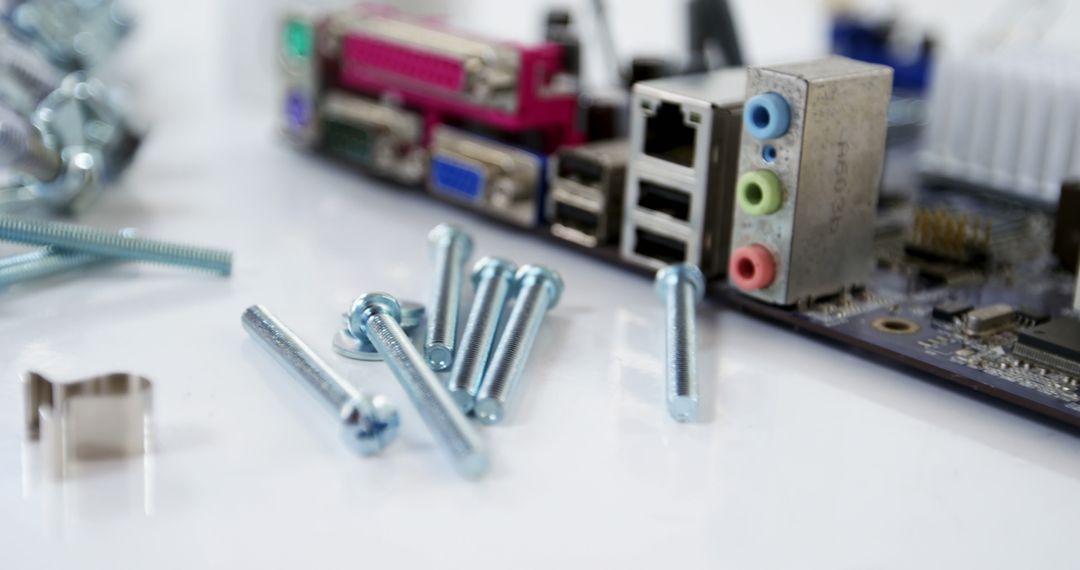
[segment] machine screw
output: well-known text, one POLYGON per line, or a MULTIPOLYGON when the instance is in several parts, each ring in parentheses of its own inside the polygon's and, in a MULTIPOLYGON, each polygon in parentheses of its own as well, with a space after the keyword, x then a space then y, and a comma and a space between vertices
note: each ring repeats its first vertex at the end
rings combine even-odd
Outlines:
POLYGON ((700 270, 693 264, 679 264, 669 266, 657 272, 655 279, 655 290, 666 306, 666 389, 669 414, 677 421, 684 422, 696 419, 699 411, 699 387, 696 362, 696 334, 694 316, 696 304, 702 300, 705 290, 705 279, 700 270))
POLYGON ((0 240, 37 245, 52 246, 68 250, 89 253, 103 257, 159 263, 203 270, 226 276, 231 273, 231 253, 221 250, 203 248, 125 235, 124 233, 110 232, 84 226, 9 216, 0 216, 0 240))
MULTIPOLYGON (((350 316, 347 312, 344 316, 345 321, 344 328, 338 330, 333 340, 333 348, 341 356, 355 360, 372 361, 383 360, 381 356, 364 333, 352 331, 349 327, 350 321, 350 316)), ((424 319, 426 309, 422 304, 414 301, 402 300, 400 304, 401 310, 401 326, 406 333, 411 338, 424 319)))
POLYGON ((311 387, 338 415, 346 442, 362 455, 372 455, 383 449, 393 441, 399 431, 400 421, 396 408, 383 396, 367 394, 348 383, 335 373, 305 344, 288 328, 261 306, 255 305, 250 307, 243 313, 242 324, 249 334, 254 338, 297 378, 311 387))
MULTIPOLYGON (((73 269, 79 268, 106 261, 97 255, 68 251, 51 247, 46 247, 23 253, 11 255, 0 259, 0 287, 5 287, 13 284, 51 275, 73 269)), ((134 235, 134 229, 125 229, 120 232, 127 236, 134 235)))
POLYGON ((485 257, 477 262, 473 269, 472 280, 476 291, 461 339, 461 345, 452 367, 448 386, 451 395, 464 413, 469 413, 473 408, 481 383, 502 314, 513 289, 516 266, 511 262, 499 258, 485 257))
POLYGON ((401 312, 398 302, 391 296, 380 293, 370 293, 357 299, 350 312, 350 329, 364 333, 383 357, 427 425, 453 462, 459 473, 468 479, 478 478, 487 470, 489 463, 488 454, 473 426, 469 422, 399 324, 401 312))
POLYGON ((482 385, 476 400, 473 413, 484 424, 495 424, 503 419, 507 402, 518 384, 527 360, 547 311, 556 306, 564 289, 563 281, 557 272, 541 266, 525 265, 520 268, 516 275, 517 297, 484 376, 482 385))
POLYGON ((431 301, 424 347, 424 355, 433 370, 440 371, 449 368, 453 362, 456 343, 457 327, 459 317, 464 265, 472 253, 473 243, 470 237, 456 227, 446 224, 440 224, 429 233, 428 238, 435 265, 436 279, 431 301))

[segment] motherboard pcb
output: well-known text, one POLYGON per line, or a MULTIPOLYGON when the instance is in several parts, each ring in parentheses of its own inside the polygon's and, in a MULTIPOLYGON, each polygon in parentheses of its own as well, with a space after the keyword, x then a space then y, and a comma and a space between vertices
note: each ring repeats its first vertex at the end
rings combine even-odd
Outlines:
MULTIPOLYGON (((882 196, 875 244, 878 263, 870 282, 865 287, 796 307, 784 308, 757 302, 722 284, 713 291, 726 302, 745 311, 860 350, 876 358, 905 365, 1080 428, 1080 376, 1068 371, 1069 361, 1032 359, 1021 349, 1024 336, 1056 323, 1075 323, 1072 302, 1076 276, 1066 273, 1050 253, 1053 239, 1053 215, 1038 209, 949 188, 882 196)), ((1067 337, 1062 343, 1079 340, 1067 337)))

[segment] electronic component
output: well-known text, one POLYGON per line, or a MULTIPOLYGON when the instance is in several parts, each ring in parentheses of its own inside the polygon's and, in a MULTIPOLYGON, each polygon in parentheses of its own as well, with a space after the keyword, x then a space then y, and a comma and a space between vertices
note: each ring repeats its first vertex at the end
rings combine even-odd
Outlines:
POLYGON ((984 55, 965 54, 936 62, 928 101, 927 126, 919 162, 924 173, 933 177, 994 190, 1048 204, 1057 200, 1063 179, 1080 174, 1080 153, 1074 151, 1074 141, 1080 133, 1080 63, 1075 56, 1055 51, 1048 57, 1036 53, 1000 50, 984 55))
POLYGON ((1018 333, 1018 338, 1013 350, 1014 355, 1036 364, 1057 370, 1076 377, 1080 377, 1080 321, 1070 318, 1057 318, 1041 325, 1018 333))
POLYGON ((820 60, 783 66, 750 68, 739 165, 731 253, 728 273, 730 282, 748 296, 774 304, 785 305, 833 294, 866 282, 872 266, 877 195, 883 164, 887 109, 891 90, 891 70, 884 66, 862 63, 837 56, 820 60))
POLYGON ((340 86, 365 93, 391 94, 396 99, 431 116, 429 123, 470 121, 508 133, 541 132, 545 138, 542 151, 553 152, 561 145, 580 143, 583 137, 577 125, 577 77, 565 68, 564 46, 550 42, 527 47, 508 42, 492 41, 456 32, 437 26, 429 19, 407 17, 387 7, 361 7, 337 26, 340 47, 339 80, 340 86))
POLYGON ((318 138, 317 102, 321 94, 321 77, 318 53, 318 29, 316 20, 298 13, 291 13, 282 20, 278 61, 280 77, 282 84, 282 131, 288 140, 300 146, 309 146, 315 144, 318 138))
POLYGON ((1053 252, 1062 266, 1071 271, 1077 272, 1080 261, 1080 180, 1063 183, 1057 209, 1053 247, 1053 252))
POLYGON ((407 184, 417 184, 422 181, 426 170, 426 150, 422 147, 423 119, 417 114, 346 93, 334 91, 326 94, 321 107, 322 128, 322 144, 327 152, 380 174, 407 184))
POLYGON ((557 237, 588 247, 609 243, 618 238, 621 224, 628 149, 628 143, 624 140, 609 140, 561 150, 552 160, 549 170, 550 187, 546 209, 546 217, 551 226, 551 233, 557 237))
POLYGON ((428 189, 432 195, 482 211, 519 226, 534 227, 538 224, 544 197, 546 160, 544 156, 456 129, 441 124, 432 135, 430 172, 428 179, 428 189))
POLYGON ((932 318, 936 321, 952 322, 956 319, 964 315, 973 309, 972 305, 968 303, 960 301, 947 301, 934 306, 932 312, 932 318))
POLYGON ((696 264, 707 277, 722 274, 726 266, 734 180, 746 75, 740 68, 709 73, 641 82, 635 85, 631 107, 629 160, 625 193, 620 256, 633 264, 655 269, 681 262, 696 264))
POLYGON ((991 236, 991 222, 988 218, 936 209, 919 208, 915 211, 911 242, 905 247, 908 254, 928 259, 949 261, 964 264, 982 264, 988 259, 991 236))
POLYGON ((1002 303, 972 309, 964 316, 964 333, 971 335, 987 335, 1014 328, 1017 323, 1017 313, 1014 307, 1002 303))

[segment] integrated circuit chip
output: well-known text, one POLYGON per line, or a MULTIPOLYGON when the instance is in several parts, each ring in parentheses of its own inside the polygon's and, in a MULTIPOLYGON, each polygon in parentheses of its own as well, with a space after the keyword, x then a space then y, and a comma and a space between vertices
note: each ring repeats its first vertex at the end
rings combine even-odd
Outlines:
POLYGON ((1012 350, 1014 355, 1025 360, 1074 376, 1080 377, 1080 321, 1069 318, 1056 318, 1046 323, 1019 333, 1017 342, 1012 350))

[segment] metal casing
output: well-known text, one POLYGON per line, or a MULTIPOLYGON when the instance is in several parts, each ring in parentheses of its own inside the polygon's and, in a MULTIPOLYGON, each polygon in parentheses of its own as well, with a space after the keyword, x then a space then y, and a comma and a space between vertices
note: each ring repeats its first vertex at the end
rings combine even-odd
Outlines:
POLYGON ((549 163, 549 178, 551 186, 545 208, 546 218, 551 225, 551 233, 556 237, 588 247, 609 243, 617 238, 621 228, 625 182, 629 151, 628 141, 623 138, 590 143, 582 146, 561 149, 549 163), (599 175, 593 181, 583 181, 581 177, 561 176, 563 161, 571 159, 585 163, 596 169, 599 175), (559 213, 560 204, 594 215, 596 220, 595 226, 590 230, 562 219, 559 213))
POLYGON ((697 264, 707 276, 721 275, 726 267, 735 173, 737 163, 742 109, 745 95, 746 75, 744 70, 734 68, 708 73, 646 81, 635 84, 630 111, 630 152, 624 200, 624 217, 620 247, 620 257, 641 266, 658 269, 671 263, 684 262, 697 264), (686 125, 696 129, 691 166, 679 164, 646 153, 647 119, 655 114, 662 102, 680 107, 686 125), (639 205, 641 181, 659 184, 689 195, 688 216, 685 220, 639 205), (685 258, 666 260, 638 254, 636 243, 639 229, 664 238, 685 243, 685 258))
POLYGON ((836 56, 804 63, 748 69, 747 99, 759 94, 773 92, 785 97, 791 109, 788 131, 777 139, 758 140, 743 132, 738 175, 755 170, 773 171, 783 186, 782 206, 770 215, 752 215, 738 208, 735 214, 731 250, 754 244, 764 245, 773 255, 776 266, 775 277, 769 286, 745 294, 776 305, 791 305, 801 301, 832 294, 865 282, 872 268, 874 226, 879 185, 882 173, 886 130, 886 113, 891 94, 892 70, 886 66, 863 63, 836 56), (762 155, 767 144, 776 149, 775 159, 768 163, 762 155))

